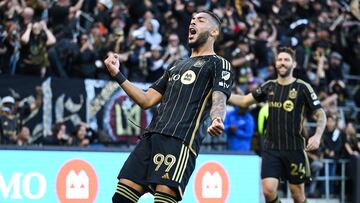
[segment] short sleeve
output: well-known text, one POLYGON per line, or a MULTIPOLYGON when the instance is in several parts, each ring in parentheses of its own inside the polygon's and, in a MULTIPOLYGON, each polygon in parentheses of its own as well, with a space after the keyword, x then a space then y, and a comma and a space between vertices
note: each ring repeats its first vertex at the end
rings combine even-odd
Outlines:
POLYGON ((303 88, 305 96, 305 101, 306 105, 310 110, 312 112, 316 110, 317 109, 321 108, 320 100, 319 99, 317 95, 313 89, 310 84, 306 83, 304 85, 305 87, 303 88))
POLYGON ((213 81, 213 90, 222 92, 229 98, 231 94, 232 85, 233 81, 233 74, 231 70, 231 64, 226 60, 222 58, 218 58, 220 59, 215 63, 215 65, 213 73, 214 80, 213 81))
POLYGON ((263 84, 255 89, 255 90, 252 91, 252 94, 254 98, 257 102, 265 102, 266 100, 266 87, 268 83, 265 83, 263 84))
MULTIPOLYGON (((152 88, 156 90, 158 92, 163 95, 165 92, 166 88, 169 78, 169 69, 167 69, 161 77, 154 83, 149 87, 152 88)), ((176 65, 176 61, 175 61, 171 63, 170 63, 168 67, 170 68, 174 66, 175 63, 176 65)))
POLYGON ((167 84, 169 77, 169 73, 167 69, 162 76, 154 83, 149 87, 155 89, 156 91, 163 95, 165 92, 167 84))

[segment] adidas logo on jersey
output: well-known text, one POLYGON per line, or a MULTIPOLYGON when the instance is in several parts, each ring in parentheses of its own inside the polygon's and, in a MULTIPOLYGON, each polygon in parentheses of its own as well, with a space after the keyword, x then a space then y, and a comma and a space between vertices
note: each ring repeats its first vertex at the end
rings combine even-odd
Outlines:
POLYGON ((162 177, 162 179, 170 179, 168 173, 165 173, 162 177))

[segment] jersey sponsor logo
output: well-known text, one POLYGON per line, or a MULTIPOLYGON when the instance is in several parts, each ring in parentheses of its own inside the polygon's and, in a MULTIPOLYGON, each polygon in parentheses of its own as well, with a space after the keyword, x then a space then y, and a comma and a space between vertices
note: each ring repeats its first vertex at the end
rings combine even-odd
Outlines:
POLYGON ((97 178, 95 171, 90 164, 82 160, 76 159, 78 160, 72 160, 66 163, 60 170, 57 177, 56 186, 57 195, 61 203, 90 203, 94 202, 97 194, 98 185, 97 178))
POLYGON ((314 104, 315 106, 320 104, 320 102, 321 101, 317 100, 313 102, 313 106, 314 104))
POLYGON ((169 81, 176 81, 180 79, 180 74, 176 74, 172 75, 169 79, 169 81))
POLYGON ((269 107, 272 108, 281 108, 282 107, 282 103, 280 102, 273 101, 269 102, 269 107))
POLYGON ((294 103, 290 100, 286 100, 283 105, 284 110, 288 112, 291 112, 294 108, 294 103))
POLYGON ((230 72, 226 71, 222 71, 222 79, 225 80, 229 80, 231 75, 230 72))
POLYGON ((289 98, 291 99, 295 99, 297 96, 297 91, 293 88, 289 93, 289 98))
POLYGON ((203 164, 196 173, 195 182, 194 180, 195 188, 195 194, 198 202, 205 203, 225 203, 229 193, 229 179, 226 171, 223 166, 218 163, 214 162, 208 162, 203 164))
POLYGON ((186 85, 192 84, 195 80, 196 79, 196 75, 194 71, 190 70, 186 71, 181 77, 181 82, 186 85))
POLYGON ((198 60, 194 65, 194 67, 198 67, 198 68, 202 67, 205 63, 207 61, 202 60, 198 60))
POLYGON ((226 88, 229 88, 230 86, 230 85, 222 81, 220 81, 219 84, 219 86, 226 88))

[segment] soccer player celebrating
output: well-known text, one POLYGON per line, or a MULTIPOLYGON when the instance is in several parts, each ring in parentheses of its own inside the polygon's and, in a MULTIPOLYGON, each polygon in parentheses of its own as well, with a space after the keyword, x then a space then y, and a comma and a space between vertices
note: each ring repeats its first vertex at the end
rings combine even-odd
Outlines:
POLYGON ((304 189, 304 182, 309 179, 310 175, 309 163, 304 149, 311 151, 318 148, 326 123, 326 117, 325 113, 321 107, 320 102, 315 92, 309 84, 299 79, 292 76, 293 71, 296 66, 295 57, 295 53, 292 49, 284 47, 279 49, 276 60, 277 79, 268 81, 263 84, 252 92, 246 95, 231 95, 229 102, 235 105, 245 107, 257 102, 267 102, 269 106, 269 114, 266 129, 264 145, 264 149, 262 153, 262 161, 261 172, 263 192, 267 203, 276 203, 280 202, 277 195, 277 191, 279 179, 289 181, 290 190, 295 203, 304 203, 306 200, 304 189), (317 124, 315 134, 309 138, 306 146, 302 131, 303 120, 305 112, 312 112, 317 124))
POLYGON ((190 58, 186 60, 178 60, 172 63, 162 76, 146 91, 140 90, 127 80, 119 70, 118 54, 110 54, 105 61, 108 71, 117 81, 123 90, 139 105, 145 109, 159 105, 145 134, 142 139, 128 158, 119 173, 117 189, 112 199, 116 203, 123 203, 136 202, 146 192, 152 192, 156 202, 176 202, 181 200, 186 186, 195 167, 195 162, 202 140, 208 133, 213 136, 218 136, 223 132, 224 128, 223 120, 226 112, 226 100, 231 95, 232 75, 229 62, 214 53, 214 43, 220 32, 220 19, 210 11, 202 11, 193 15, 189 28, 188 41, 192 52, 190 58))

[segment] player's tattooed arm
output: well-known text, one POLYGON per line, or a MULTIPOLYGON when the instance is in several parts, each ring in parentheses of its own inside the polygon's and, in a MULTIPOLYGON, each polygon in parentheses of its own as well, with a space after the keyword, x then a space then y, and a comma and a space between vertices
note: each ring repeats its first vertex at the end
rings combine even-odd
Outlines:
POLYGON ((223 120, 225 119, 226 111, 226 102, 227 98, 225 94, 222 92, 218 91, 214 91, 212 95, 212 105, 210 113, 211 118, 213 119, 217 118, 221 118, 223 120))
POLYGON ((319 148, 321 142, 321 138, 326 126, 326 115, 323 109, 321 108, 319 109, 318 109, 314 112, 313 116, 316 121, 316 131, 314 135, 309 138, 306 148, 307 151, 311 151, 315 150, 319 148))
POLYGON ((225 94, 219 91, 214 91, 212 94, 212 106, 210 111, 210 115, 212 120, 212 123, 208 129, 208 133, 212 136, 218 136, 222 134, 224 130, 224 125, 223 120, 225 119, 226 109, 226 100, 227 98, 225 94))
POLYGON ((314 112, 313 117, 316 121, 316 130, 315 135, 317 135, 321 137, 321 136, 323 133, 325 129, 327 120, 326 118, 326 114, 322 108, 318 109, 314 112))

